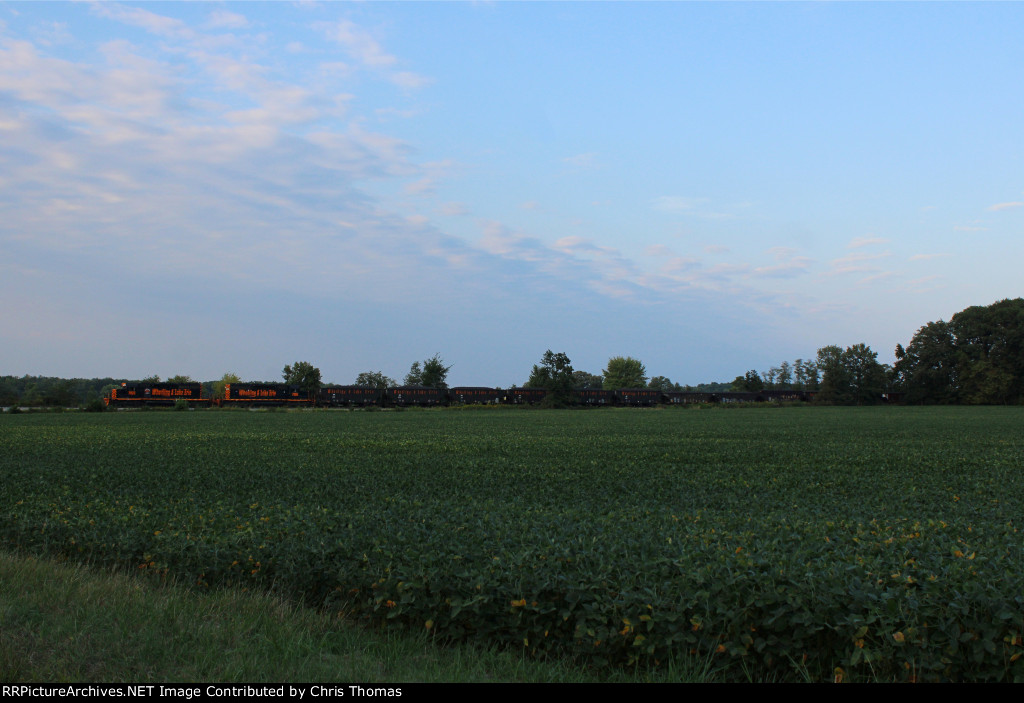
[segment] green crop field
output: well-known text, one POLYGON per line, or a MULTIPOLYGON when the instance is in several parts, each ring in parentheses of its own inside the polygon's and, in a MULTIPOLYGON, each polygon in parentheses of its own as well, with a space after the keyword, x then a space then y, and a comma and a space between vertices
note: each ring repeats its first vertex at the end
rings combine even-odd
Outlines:
POLYGON ((1024 408, 795 408, 573 411, 245 412, 223 411, 0 415, 0 545, 25 552, 55 554, 209 588, 230 584, 275 590, 379 624, 426 629, 451 639, 503 643, 540 656, 572 656, 591 665, 654 664, 679 656, 707 657, 724 671, 752 677, 864 680, 1024 680, 1024 408))

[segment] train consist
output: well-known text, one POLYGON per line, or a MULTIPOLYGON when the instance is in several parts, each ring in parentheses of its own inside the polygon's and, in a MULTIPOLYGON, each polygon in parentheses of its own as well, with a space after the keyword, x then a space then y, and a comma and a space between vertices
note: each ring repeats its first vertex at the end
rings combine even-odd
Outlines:
MULTIPOLYGON (((431 406, 468 404, 495 404, 524 405, 540 403, 548 393, 546 389, 530 388, 501 389, 484 387, 439 388, 420 386, 406 386, 382 389, 364 386, 327 386, 312 394, 292 385, 268 383, 225 383, 223 398, 213 398, 212 390, 199 383, 123 383, 121 387, 113 389, 105 400, 107 406, 119 408, 173 406, 183 400, 193 407, 251 407, 286 406, 298 407, 431 406)), ((755 392, 666 392, 650 389, 623 389, 617 390, 579 389, 573 392, 573 403, 586 406, 644 406, 707 403, 791 402, 812 400, 815 392, 777 389, 755 392)))

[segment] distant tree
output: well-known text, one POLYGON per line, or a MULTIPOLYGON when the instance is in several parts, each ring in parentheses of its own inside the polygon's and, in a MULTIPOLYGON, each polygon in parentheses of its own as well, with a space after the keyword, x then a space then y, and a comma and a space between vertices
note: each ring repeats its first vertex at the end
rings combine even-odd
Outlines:
POLYGON ((160 383, 160 376, 155 374, 142 379, 141 378, 141 383, 160 383))
POLYGON ((783 388, 790 388, 793 382, 793 368, 788 361, 783 361, 779 368, 778 374, 776 380, 778 387, 783 388))
POLYGON ((283 370, 282 374, 286 384, 299 386, 304 391, 310 394, 314 394, 318 392, 321 386, 321 371, 308 362, 303 361, 299 361, 292 365, 286 365, 283 370))
POLYGON ((887 378, 886 368, 877 361, 877 354, 862 342, 848 347, 844 350, 837 346, 831 345, 818 350, 816 367, 821 371, 821 380, 816 400, 840 404, 868 404, 879 402, 887 387, 887 378))
POLYGON ((616 390, 626 388, 642 388, 646 387, 647 376, 645 367, 640 361, 631 357, 620 357, 610 358, 608 364, 603 373, 603 387, 607 390, 616 390))
POLYGON ((228 384, 236 384, 241 382, 240 377, 236 374, 229 372, 224 374, 220 380, 216 381, 212 384, 213 398, 218 399, 223 399, 225 396, 225 386, 228 384))
POLYGON ((48 406, 65 407, 69 407, 76 404, 76 399, 72 387, 72 382, 68 380, 63 380, 51 385, 43 397, 43 403, 48 406))
POLYGON ((385 388, 394 387, 398 385, 396 381, 380 372, 363 372, 358 375, 354 385, 361 386, 366 386, 376 388, 385 388))
POLYGON ((194 383, 193 379, 189 376, 185 375, 176 375, 167 379, 166 383, 174 383, 178 384, 183 383, 194 383))
POLYGON ((1018 403, 1024 401, 1024 299, 1003 300, 988 306, 972 306, 954 315, 949 324, 954 335, 957 354, 957 396, 962 403, 1018 403))
POLYGON ((677 384, 673 384, 669 378, 662 376, 657 376, 651 378, 647 385, 647 388, 658 391, 665 392, 676 390, 677 384))
POLYGON ((854 403, 861 404, 879 403, 887 385, 887 375, 884 366, 877 361, 877 354, 866 345, 862 343, 858 343, 844 350, 843 362, 850 385, 849 393, 854 403))
POLYGON ((530 388, 543 388, 549 391, 548 396, 550 403, 555 405, 568 403, 571 398, 574 380, 573 376, 574 372, 570 360, 565 353, 554 353, 548 349, 542 357, 541 365, 534 365, 525 387, 530 388))
POLYGON ((595 375, 584 371, 574 371, 573 376, 573 380, 574 388, 579 389, 601 389, 603 386, 603 377, 599 375, 595 375))
POLYGON ((841 347, 834 345, 829 345, 818 350, 816 365, 821 374, 820 388, 816 399, 822 402, 837 403, 848 403, 852 401, 850 393, 850 384, 843 358, 843 351, 841 347))
POLYGON ((745 375, 736 377, 731 386, 732 390, 736 392, 756 392, 764 389, 764 382, 756 370, 749 370, 745 375))
POLYGON ((409 386, 420 385, 424 385, 423 380, 423 371, 419 360, 412 363, 409 373, 406 374, 404 381, 404 385, 409 386))
POLYGON ((451 366, 445 366, 438 353, 423 362, 422 379, 422 384, 426 386, 440 388, 447 388, 446 378, 451 366))

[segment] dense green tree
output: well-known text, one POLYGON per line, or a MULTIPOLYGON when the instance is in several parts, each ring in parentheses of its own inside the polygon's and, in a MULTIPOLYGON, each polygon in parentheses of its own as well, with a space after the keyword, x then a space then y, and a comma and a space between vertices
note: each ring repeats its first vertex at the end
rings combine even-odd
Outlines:
POLYGON ((446 377, 452 366, 445 366, 438 353, 423 362, 422 383, 425 386, 440 388, 447 388, 446 377))
POLYGON ((783 361, 779 368, 776 381, 778 387, 786 389, 790 388, 793 382, 793 368, 788 361, 783 361))
MULTIPOLYGON (((373 372, 363 372, 358 375, 354 385, 361 386, 365 386, 384 389, 397 386, 397 384, 395 380, 385 375, 382 372, 377 371, 373 372)), ((407 384, 410 385, 420 385, 418 384, 407 384)))
POLYGON ((919 329, 906 349, 898 344, 895 351, 894 382, 897 389, 905 393, 907 402, 916 403, 951 403, 957 400, 958 387, 957 374, 958 367, 955 340, 950 325, 942 320, 935 322, 930 322, 919 329))
POLYGON ((166 383, 174 383, 178 384, 185 383, 194 383, 193 379, 187 375, 174 375, 176 376, 169 377, 166 381, 166 383))
POLYGON ((850 386, 849 393, 854 403, 861 404, 870 404, 879 402, 887 386, 887 379, 886 368, 877 361, 877 354, 866 345, 862 343, 858 343, 844 350, 843 360, 850 386))
POLYGON ((756 370, 749 370, 745 375, 736 377, 732 383, 731 389, 736 392, 756 392, 764 389, 764 382, 756 370))
POLYGON ((440 388, 447 388, 446 378, 451 366, 445 366, 439 354, 436 354, 432 357, 422 362, 416 361, 411 365, 409 373, 405 376, 404 385, 410 386, 419 385, 440 388))
POLYGON ((293 365, 286 365, 283 370, 282 374, 286 384, 299 386, 304 391, 312 395, 318 392, 321 386, 321 371, 308 362, 302 361, 298 361, 293 365))
POLYGON ((663 392, 675 391, 677 384, 675 384, 668 378, 664 376, 656 376, 651 378, 647 385, 647 388, 663 392))
POLYGON ((627 388, 645 388, 647 379, 646 370, 643 364, 638 360, 631 357, 623 357, 619 356, 609 359, 607 366, 603 372, 603 387, 607 390, 615 390, 627 388))
POLYGON ((886 368, 877 361, 877 354, 862 342, 843 349, 835 345, 831 345, 818 350, 816 367, 821 373, 821 380, 816 399, 821 402, 841 404, 868 404, 879 402, 887 387, 887 377, 886 368))
POLYGON ((954 315, 949 323, 955 338, 957 365, 958 394, 960 401, 970 403, 1017 403, 1024 400, 1024 299, 1003 300, 988 306, 972 306, 954 315))
POLYGON ((555 405, 568 403, 571 399, 574 380, 574 372, 570 360, 565 353, 554 353, 548 349, 542 357, 541 364, 533 366, 529 379, 524 386, 528 388, 540 388, 547 389, 549 402, 555 405))
POLYGON ((419 361, 414 361, 404 379, 404 385, 409 386, 415 386, 424 385, 423 380, 423 370, 419 361))
POLYGON ((593 374, 583 371, 574 371, 573 376, 573 384, 575 389, 601 389, 603 386, 603 376, 593 374))
POLYGON ((1018 403, 1024 401, 1024 298, 1003 300, 988 306, 972 306, 954 315, 949 322, 930 322, 918 330, 907 347, 897 346, 894 374, 898 389, 905 392, 908 402, 937 403, 957 402, 966 403, 1018 403))
POLYGON ((850 386, 843 360, 843 351, 841 347, 834 345, 829 345, 818 350, 816 365, 821 374, 821 380, 817 399, 822 402, 833 403, 851 403, 850 386))

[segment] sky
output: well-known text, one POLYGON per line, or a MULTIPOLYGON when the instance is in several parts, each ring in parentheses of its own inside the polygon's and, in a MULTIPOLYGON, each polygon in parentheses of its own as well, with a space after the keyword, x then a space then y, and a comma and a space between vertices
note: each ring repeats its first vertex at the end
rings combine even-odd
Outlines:
POLYGON ((599 374, 614 355, 640 358, 649 373, 687 384, 724 380, 816 354, 823 345, 869 344, 883 363, 923 325, 969 307, 1022 296, 1024 249, 1024 3, 376 2, 0 3, 0 375, 136 378, 182 374, 206 381, 233 371, 245 380, 280 381, 283 365, 309 360, 332 383, 352 383, 361 371, 380 371, 401 381, 412 363, 439 354, 450 367, 449 385, 522 385, 547 349, 568 354, 576 369, 599 374))

